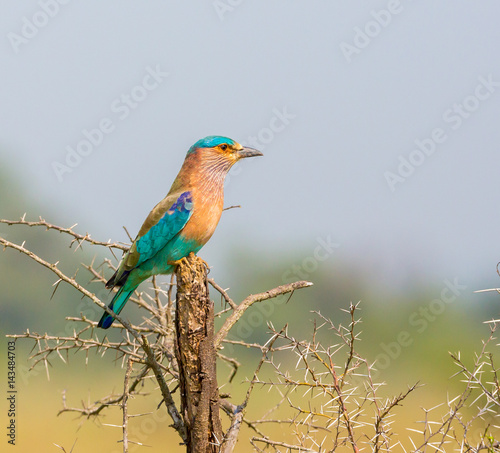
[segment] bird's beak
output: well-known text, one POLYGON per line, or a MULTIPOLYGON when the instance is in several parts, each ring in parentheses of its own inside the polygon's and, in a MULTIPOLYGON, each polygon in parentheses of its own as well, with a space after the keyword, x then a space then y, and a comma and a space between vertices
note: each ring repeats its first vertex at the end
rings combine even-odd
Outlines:
POLYGON ((255 149, 248 147, 243 147, 243 148, 237 151, 238 156, 241 160, 241 158, 245 158, 259 156, 263 156, 263 153, 255 149))

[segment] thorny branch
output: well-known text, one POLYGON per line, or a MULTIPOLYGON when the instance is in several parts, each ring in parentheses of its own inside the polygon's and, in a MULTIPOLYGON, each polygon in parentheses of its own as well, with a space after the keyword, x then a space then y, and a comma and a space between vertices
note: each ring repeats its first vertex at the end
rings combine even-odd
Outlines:
POLYGON ((130 395, 129 386, 130 376, 132 371, 133 363, 132 358, 127 359, 127 366, 125 374, 124 385, 124 389, 122 401, 123 421, 123 428, 122 426, 123 434, 123 453, 128 453, 128 421, 129 417, 128 412, 128 402, 130 395))
POLYGON ((0 222, 8 225, 23 225, 31 227, 35 227, 39 226, 43 227, 47 230, 52 230, 67 234, 73 237, 70 247, 74 242, 78 243, 77 250, 84 242, 88 242, 89 244, 102 246, 104 247, 118 249, 123 251, 127 251, 129 247, 128 245, 109 241, 105 242, 92 239, 89 233, 83 235, 76 233, 73 229, 79 224, 75 224, 70 227, 62 227, 48 223, 40 216, 38 221, 25 221, 26 212, 19 220, 12 220, 0 219, 0 222))
MULTIPOLYGON (((243 422, 246 409, 250 399, 251 394, 257 381, 259 373, 264 363, 267 359, 267 353, 272 350, 273 346, 279 335, 276 333, 264 347, 262 356, 256 369, 252 380, 247 390, 244 401, 239 405, 223 405, 223 408, 230 417, 231 421, 230 427, 226 434, 224 442, 221 451, 223 453, 229 453, 234 451, 240 430, 243 422)), ((282 331, 287 327, 285 326, 282 331)))
POLYGON ((231 329, 243 315, 247 309, 251 307, 254 303, 259 302, 277 297, 281 295, 289 293, 302 288, 308 287, 314 285, 310 282, 304 281, 299 281, 289 284, 283 285, 268 291, 254 295, 249 296, 235 308, 232 314, 228 317, 223 325, 217 333, 215 339, 215 346, 217 350, 221 343, 224 340, 231 329))
MULTIPOLYGON (((395 431, 393 423, 398 407, 417 390, 417 384, 411 385, 395 397, 383 397, 380 392, 383 383, 375 380, 376 365, 358 353, 360 307, 352 303, 347 311, 347 325, 335 323, 319 312, 313 312, 312 331, 308 339, 294 337, 287 326, 278 331, 269 323, 270 338, 265 344, 227 337, 232 328, 254 304, 312 285, 303 281, 281 286, 266 292, 249 296, 239 304, 213 280, 208 281, 218 293, 225 307, 218 314, 222 326, 216 334, 214 342, 217 348, 227 344, 235 354, 239 347, 252 350, 260 356, 249 381, 242 402, 234 403, 230 395, 220 392, 219 404, 229 418, 221 448, 222 453, 234 452, 237 439, 241 444, 243 435, 256 451, 293 452, 371 451, 376 452, 404 451, 423 452, 431 451, 500 452, 499 438, 493 434, 498 427, 497 415, 500 407, 500 384, 494 359, 489 349, 494 343, 497 323, 492 321, 490 337, 485 341, 472 366, 468 368, 459 353, 450 355, 460 371, 456 375, 463 379, 464 392, 447 399, 440 414, 438 408, 425 409, 421 430, 410 429, 411 436, 395 431), (268 402, 260 417, 252 419, 247 416, 247 408, 257 392, 257 386, 269 391, 268 402), (280 437, 272 426, 288 426, 287 434, 280 437)), ((96 329, 96 322, 82 315, 65 318, 74 325, 73 333, 61 336, 27 332, 8 336, 33 340, 32 367, 43 365, 48 372, 50 362, 54 356, 67 363, 71 352, 79 352, 88 361, 91 353, 101 356, 112 353, 126 371, 122 392, 112 393, 92 403, 82 403, 82 407, 70 407, 63 392, 63 406, 59 413, 73 412, 87 418, 101 416, 112 407, 121 406, 123 413, 122 440, 125 453, 134 440, 128 439, 129 425, 134 423, 129 409, 135 396, 157 395, 158 411, 163 403, 180 438, 185 442, 185 427, 178 409, 178 366, 174 350, 175 339, 173 281, 168 284, 153 279, 151 292, 136 292, 131 301, 148 313, 138 326, 115 314, 114 334, 121 334, 119 340, 112 340, 96 329), (144 388, 152 381, 156 382, 159 392, 151 387, 145 393, 144 388), (132 363, 137 364, 137 375, 133 374, 132 363)), ((61 283, 68 284, 99 307, 110 312, 102 301, 74 278, 61 271, 58 263, 50 263, 21 244, 17 244, 0 237, 0 245, 23 254, 56 274, 55 292, 61 283)), ((50 224, 43 219, 30 223, 24 217, 19 221, 0 220, 3 224, 43 228, 68 235, 78 248, 85 243, 110 250, 127 251, 127 245, 95 240, 88 233, 83 235, 73 231, 76 225, 66 228, 50 224)), ((93 282, 103 283, 117 265, 105 258, 98 266, 94 261, 84 266, 93 282)), ((228 354, 227 349, 218 357, 232 367, 226 382, 232 382, 237 372, 248 372, 238 359, 228 354)))
POLYGON ((427 410, 423 430, 415 431, 422 439, 418 446, 416 437, 407 439, 393 430, 392 421, 399 405, 415 392, 419 385, 414 384, 395 397, 385 398, 380 395, 381 384, 374 381, 373 374, 375 366, 357 353, 353 345, 358 338, 357 328, 359 305, 352 305, 348 311, 349 323, 345 328, 342 324, 336 325, 320 313, 316 313, 321 323, 314 321, 310 340, 299 340, 293 337, 287 329, 278 332, 271 327, 271 332, 277 339, 264 364, 269 367, 267 380, 255 377, 253 384, 259 384, 278 394, 280 398, 285 396, 290 410, 290 417, 280 420, 263 418, 249 423, 262 426, 266 424, 288 422, 293 428, 295 443, 288 438, 279 440, 263 436, 254 436, 250 442, 256 450, 328 452, 348 448, 352 451, 386 452, 403 449, 404 441, 408 440, 413 447, 412 452, 434 451, 439 452, 449 451, 478 452, 484 449, 491 451, 500 451, 500 443, 489 435, 494 424, 490 422, 483 431, 483 436, 478 440, 472 427, 484 425, 483 421, 498 405, 499 397, 497 371, 486 348, 493 339, 493 329, 490 337, 484 344, 471 371, 454 355, 461 374, 466 376, 465 390, 455 398, 447 401, 448 411, 439 422, 430 418, 427 410), (333 343, 325 330, 334 332, 339 341, 333 343), (465 416, 461 411, 465 409, 477 411, 472 415, 465 416), (296 365, 294 370, 290 365, 294 356, 296 365), (327 346, 323 346, 320 338, 326 339, 327 346))
MULTIPOLYGON (((124 452, 128 449, 127 429, 128 425, 127 406, 130 396, 140 394, 138 388, 149 376, 149 371, 152 370, 168 412, 173 422, 173 425, 185 443, 186 439, 185 427, 169 386, 177 382, 177 365, 175 355, 173 351, 174 337, 172 281, 167 291, 163 290, 153 278, 153 296, 136 292, 131 301, 149 312, 150 317, 145 319, 145 325, 133 325, 111 311, 96 295, 89 291, 73 277, 67 275, 59 268, 59 262, 50 263, 25 247, 25 243, 17 244, 0 237, 0 246, 18 251, 53 272, 58 278, 55 284, 54 294, 61 282, 67 283, 98 306, 115 317, 117 321, 113 326, 114 330, 123 330, 122 341, 111 341, 106 337, 98 339, 99 332, 95 330, 97 323, 83 316, 66 318, 69 322, 84 323, 83 327, 73 329, 73 334, 65 336, 33 333, 28 330, 23 334, 8 335, 15 339, 24 338, 34 340, 34 352, 31 357, 32 368, 42 363, 48 372, 51 356, 57 356, 67 364, 70 351, 83 351, 88 362, 89 352, 93 350, 101 355, 114 350, 117 358, 122 360, 122 366, 127 365, 124 392, 117 395, 111 394, 94 403, 77 408, 69 407, 66 403, 66 394, 63 392, 63 407, 59 413, 74 412, 87 417, 98 416, 109 406, 121 405, 123 412, 123 432, 124 452), (143 368, 129 385, 132 361, 143 364, 143 368)), ((223 340, 231 328, 252 304, 308 286, 309 282, 301 282, 276 288, 270 291, 247 298, 239 305, 232 301, 227 292, 212 280, 211 284, 221 295, 233 313, 228 316, 218 336, 217 345, 223 340)), ((77 243, 77 250, 85 241, 91 245, 125 251, 129 248, 123 244, 95 240, 88 233, 83 235, 74 231, 76 224, 68 228, 53 225, 41 218, 36 222, 27 221, 24 216, 19 220, 0 220, 1 224, 40 227, 69 235, 72 239, 70 245, 77 243)), ((84 266, 95 282, 105 283, 107 279, 104 273, 107 269, 115 270, 115 266, 108 259, 104 259, 103 263, 96 267, 94 261, 84 266)), ((228 362, 232 364, 234 369, 231 380, 239 365, 238 360, 220 355, 228 362)))

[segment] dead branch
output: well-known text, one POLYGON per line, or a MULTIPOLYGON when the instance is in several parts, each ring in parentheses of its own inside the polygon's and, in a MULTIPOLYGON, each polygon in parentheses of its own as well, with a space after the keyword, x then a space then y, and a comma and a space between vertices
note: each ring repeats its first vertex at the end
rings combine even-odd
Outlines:
POLYGON ((220 445, 223 439, 222 428, 219 413, 219 396, 216 371, 216 351, 214 345, 214 307, 209 298, 209 294, 207 278, 207 269, 203 261, 191 253, 189 256, 180 260, 176 269, 177 289, 176 320, 176 346, 177 361, 179 368, 179 382, 181 393, 181 408, 187 435, 187 453, 215 453, 220 451, 220 445))
POLYGON ((171 393, 165 380, 160 365, 156 360, 147 340, 147 338, 143 336, 143 341, 142 345, 148 360, 148 364, 153 370, 157 381, 160 387, 161 392, 169 414, 173 421, 173 426, 185 442, 187 441, 187 435, 186 428, 176 406, 171 393))
POLYGON ((30 227, 35 227, 39 226, 43 227, 47 230, 54 230, 60 233, 66 233, 74 238, 70 245, 71 246, 74 242, 78 243, 77 250, 85 242, 95 245, 127 251, 130 247, 128 245, 109 241, 105 242, 92 239, 89 233, 82 235, 73 231, 73 228, 79 224, 75 224, 68 228, 62 227, 48 223, 41 217, 39 217, 39 221, 25 221, 26 212, 19 220, 12 220, 0 219, 0 222, 8 225, 24 225, 30 227))
MULTIPOLYGON (((235 452, 237 440, 244 435, 256 451, 297 451, 301 452, 358 451, 389 452, 406 448, 392 426, 399 405, 410 398, 419 385, 412 385, 395 397, 380 397, 382 383, 374 380, 374 363, 357 353, 359 337, 359 304, 351 304, 347 310, 348 320, 346 325, 335 323, 317 311, 310 336, 294 337, 287 327, 277 331, 270 325, 270 339, 263 344, 227 339, 229 332, 253 304, 313 285, 304 281, 283 285, 266 292, 249 296, 239 304, 235 303, 227 291, 212 280, 207 280, 205 269, 194 257, 178 267, 177 298, 173 297, 173 279, 166 288, 159 286, 155 277, 149 292, 135 292, 131 302, 146 310, 143 323, 135 325, 112 313, 101 300, 70 276, 62 272, 57 263, 50 263, 26 248, 0 237, 0 246, 19 251, 58 276, 54 292, 62 282, 67 283, 98 306, 115 316, 119 322, 113 325, 123 333, 118 341, 112 341, 95 328, 97 323, 82 315, 65 318, 76 325, 72 334, 52 335, 27 332, 8 337, 35 341, 30 358, 33 367, 42 365, 48 371, 54 356, 68 364, 71 351, 83 354, 88 362, 90 353, 101 356, 111 352, 124 368, 123 390, 77 408, 68 407, 65 392, 60 413, 73 412, 87 418, 101 416, 109 406, 121 406, 123 413, 122 434, 124 452, 137 442, 129 439, 129 398, 148 395, 142 389, 147 379, 155 381, 175 429, 184 443, 197 446, 198 451, 235 452), (241 363, 232 354, 215 352, 223 343, 258 350, 261 357, 251 376, 244 399, 238 404, 233 403, 230 395, 219 395, 215 371, 216 356, 229 364, 232 370, 224 382, 231 382, 241 363), (245 416, 258 384, 270 392, 270 407, 265 407, 260 418, 249 420, 245 416), (217 315, 223 320, 221 329, 215 334, 213 328, 214 309, 208 295, 208 282, 220 295, 223 307, 217 315), (287 438, 277 439, 271 425, 289 426, 287 438), (219 406, 229 418, 229 427, 224 436, 218 415, 219 406), (180 412, 173 397, 178 388, 182 402, 180 412), (142 364, 139 373, 134 377, 132 362, 142 364), (178 351, 179 343, 191 356, 189 360, 178 351), (207 432, 211 433, 207 443, 203 438, 207 432)), ((458 368, 457 376, 463 380, 463 391, 445 401, 442 408, 425 409, 421 430, 412 430, 412 451, 500 452, 498 437, 498 412, 500 405, 500 384, 494 359, 488 347, 492 346, 497 322, 491 321, 491 333, 469 368, 459 353, 450 355, 458 368)), ((19 221, 0 220, 4 224, 43 228, 69 235, 78 248, 84 244, 126 251, 127 245, 95 240, 88 234, 82 235, 69 228, 58 227, 45 221, 27 222, 24 217, 19 221)), ((99 265, 84 265, 93 281, 102 284, 115 265, 106 259, 99 265)))
POLYGON ((133 363, 131 357, 127 361, 127 366, 125 374, 124 383, 124 389, 122 401, 123 421, 123 453, 128 453, 128 400, 130 395, 129 390, 129 382, 133 363))
MULTIPOLYGON (((263 364, 267 358, 267 353, 272 350, 275 341, 279 338, 279 334, 275 334, 271 339, 263 352, 261 359, 256 369, 252 380, 247 390, 244 401, 240 405, 231 407, 229 412, 231 419, 231 426, 227 432, 221 449, 221 453, 230 453, 234 451, 246 409, 250 399, 250 396, 258 379, 258 376, 263 364)), ((286 325, 282 330, 283 332, 286 328, 286 325)))
POLYGON ((226 320, 221 328, 217 333, 215 337, 215 346, 217 350, 221 343, 226 337, 230 330, 243 315, 247 309, 255 303, 277 297, 284 294, 292 292, 298 289, 312 286, 313 283, 305 281, 300 281, 289 284, 280 286, 268 291, 254 295, 250 295, 237 306, 232 313, 226 320))

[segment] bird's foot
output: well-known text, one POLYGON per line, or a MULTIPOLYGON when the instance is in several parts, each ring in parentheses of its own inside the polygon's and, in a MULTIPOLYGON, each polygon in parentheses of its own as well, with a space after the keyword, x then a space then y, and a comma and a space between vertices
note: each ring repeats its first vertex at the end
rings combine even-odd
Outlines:
POLYGON ((178 260, 176 260, 168 261, 168 264, 174 266, 178 266, 182 264, 186 265, 186 266, 190 267, 190 264, 187 256, 182 258, 178 260))
POLYGON ((194 271, 193 265, 195 264, 194 259, 196 259, 202 263, 208 269, 206 270, 210 270, 210 268, 207 262, 201 258, 197 256, 192 252, 189 255, 178 260, 170 261, 168 263, 169 265, 178 266, 181 264, 188 267, 191 271, 194 271))

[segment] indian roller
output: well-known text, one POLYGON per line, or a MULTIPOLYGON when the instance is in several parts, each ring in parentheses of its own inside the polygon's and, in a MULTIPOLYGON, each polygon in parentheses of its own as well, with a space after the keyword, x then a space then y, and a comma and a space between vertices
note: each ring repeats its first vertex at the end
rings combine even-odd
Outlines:
MULTIPOLYGON (((243 146, 227 137, 217 136, 208 136, 196 142, 188 151, 183 164, 166 197, 155 206, 144 222, 130 248, 124 255, 116 271, 106 284, 107 288, 119 287, 109 306, 117 315, 121 312, 129 298, 140 283, 154 275, 172 273, 175 267, 174 263, 192 252, 196 254, 210 238, 214 232, 223 211, 223 197, 225 176, 233 165, 242 158, 262 156, 261 152, 255 149, 243 146)), ((106 329, 112 325, 114 318, 105 311, 97 326, 106 329)))

